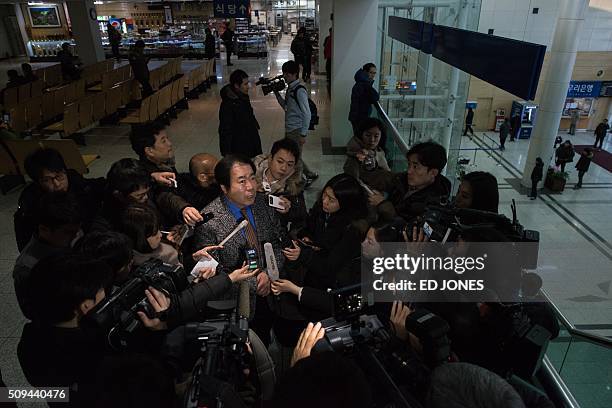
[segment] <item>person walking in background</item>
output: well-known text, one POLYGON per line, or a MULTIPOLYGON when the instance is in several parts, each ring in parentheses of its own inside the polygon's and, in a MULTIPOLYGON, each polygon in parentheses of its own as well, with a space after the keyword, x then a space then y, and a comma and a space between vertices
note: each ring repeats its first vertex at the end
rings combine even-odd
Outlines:
POLYGON ((330 26, 329 30, 329 34, 324 40, 324 54, 326 73, 327 81, 331 83, 331 69, 332 47, 332 29, 330 26))
POLYGON ((249 158, 262 154, 262 150, 260 136, 258 131, 260 127, 254 115, 249 96, 249 85, 248 74, 242 70, 236 70, 230 74, 230 83, 222 88, 220 92, 222 100, 219 112, 219 127, 220 151, 223 156, 230 154, 241 154, 249 158))
POLYGON ((517 139, 519 138, 520 131, 521 125, 521 118, 519 114, 516 114, 512 117, 511 122, 511 128, 510 141, 513 142, 517 139))
POLYGON ((205 30, 205 58, 209 59, 215 58, 216 54, 216 43, 215 38, 212 34, 211 30, 207 27, 205 30))
POLYGON ((306 32, 304 27, 304 46, 303 67, 302 78, 304 82, 310 81, 312 66, 312 62, 313 46, 310 37, 306 32))
POLYGON ((568 133, 571 135, 575 135, 576 128, 579 120, 580 118, 580 111, 577 109, 572 109, 570 112, 570 127, 568 133))
POLYGON ((563 144, 558 147, 555 153, 556 157, 556 166, 560 167, 561 171, 564 172, 566 164, 573 161, 573 158, 575 154, 574 149, 572 143, 567 139, 563 144))
POLYGON ((366 63, 363 67, 356 72, 354 76, 355 83, 351 92, 351 104, 348 118, 352 125, 353 129, 353 136, 359 137, 359 128, 362 121, 370 116, 372 109, 372 104, 376 103, 380 98, 379 93, 373 88, 373 83, 377 73, 376 65, 372 63, 366 63))
POLYGON ((532 185, 531 190, 530 196, 529 196, 531 200, 535 200, 537 197, 537 187, 538 183, 542 180, 543 176, 543 168, 544 164, 542 159, 539 157, 536 158, 536 163, 532 171, 531 176, 532 185))
POLYGON ((71 50, 71 43, 65 42, 61 46, 62 50, 58 52, 57 56, 60 62, 63 78, 65 81, 69 81, 76 80, 80 78, 81 70, 79 67, 81 65, 77 58, 74 57, 71 50))
POLYGON ((588 170, 594 154, 592 149, 587 147, 581 152, 580 157, 575 167, 578 171, 578 182, 575 187, 576 190, 582 187, 583 176, 588 170))
POLYGON ((510 122, 508 118, 504 118, 504 120, 500 126, 499 130, 500 146, 500 150, 504 151, 505 149, 505 143, 508 136, 510 132, 510 122))
POLYGON ((107 25, 107 29, 109 44, 110 42, 113 57, 115 58, 117 62, 120 62, 120 56, 119 47, 121 43, 122 37, 121 33, 109 22, 107 25))
POLYGON ((598 148, 598 151, 601 151, 603 144, 603 142, 607 132, 609 131, 610 127, 607 119, 603 119, 603 121, 596 127, 595 132, 594 131, 596 137, 595 142, 593 146, 594 148, 598 148), (597 147, 598 142, 599 143, 599 147, 597 147))
POLYGON ((465 129, 463 135, 464 136, 466 136, 469 130, 471 136, 475 135, 474 134, 472 127, 474 116, 474 112, 472 108, 468 108, 468 111, 465 120, 465 129))
POLYGON ((229 23, 228 23, 224 32, 221 37, 224 43, 226 50, 227 62, 227 66, 234 66, 231 62, 231 55, 233 51, 233 45, 234 31, 230 28, 229 23))
POLYGON ((144 55, 145 44, 143 40, 137 40, 128 57, 134 77, 142 86, 142 97, 143 99, 154 93, 149 81, 150 74, 148 66, 149 59, 144 55))

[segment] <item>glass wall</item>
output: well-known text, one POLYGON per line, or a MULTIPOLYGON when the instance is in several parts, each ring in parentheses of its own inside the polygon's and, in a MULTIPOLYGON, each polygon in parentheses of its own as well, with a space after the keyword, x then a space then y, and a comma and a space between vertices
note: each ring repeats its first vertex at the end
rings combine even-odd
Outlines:
POLYGON ((409 146, 422 141, 433 140, 447 147, 449 157, 446 175, 455 185, 462 130, 469 84, 469 75, 427 54, 393 39, 387 35, 388 20, 391 15, 442 25, 477 31, 481 0, 386 1, 380 0, 378 30, 380 43, 378 59, 379 63, 379 77, 377 81, 381 96, 381 105, 399 132, 402 138, 409 146))

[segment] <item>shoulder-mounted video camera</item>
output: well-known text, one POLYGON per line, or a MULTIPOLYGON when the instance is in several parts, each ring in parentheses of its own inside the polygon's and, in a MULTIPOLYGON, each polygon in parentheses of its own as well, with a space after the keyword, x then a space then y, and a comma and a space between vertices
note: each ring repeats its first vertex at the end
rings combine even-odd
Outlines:
POLYGON ((261 85, 264 96, 272 92, 279 92, 285 89, 286 84, 283 78, 283 74, 272 78, 268 78, 262 77, 254 84, 257 85, 261 85))
POLYGON ((145 294, 147 288, 152 287, 166 294, 176 294, 184 287, 187 278, 181 266, 167 264, 158 259, 149 259, 135 270, 129 280, 99 303, 86 317, 82 323, 102 330, 106 333, 112 346, 117 346, 112 335, 121 335, 134 332, 142 324, 136 312, 143 312, 151 319, 158 317, 164 321, 164 316, 160 316, 156 313, 145 294))

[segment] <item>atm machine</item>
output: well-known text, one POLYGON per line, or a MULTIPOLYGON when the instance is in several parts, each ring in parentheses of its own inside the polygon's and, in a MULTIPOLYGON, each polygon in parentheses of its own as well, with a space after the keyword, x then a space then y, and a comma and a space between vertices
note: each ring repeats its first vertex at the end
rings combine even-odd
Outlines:
POLYGON ((535 127, 538 105, 524 101, 513 101, 512 105, 511 114, 511 123, 513 122, 512 120, 517 114, 520 116, 521 120, 520 132, 518 134, 518 139, 529 139, 531 135, 534 125, 535 127))

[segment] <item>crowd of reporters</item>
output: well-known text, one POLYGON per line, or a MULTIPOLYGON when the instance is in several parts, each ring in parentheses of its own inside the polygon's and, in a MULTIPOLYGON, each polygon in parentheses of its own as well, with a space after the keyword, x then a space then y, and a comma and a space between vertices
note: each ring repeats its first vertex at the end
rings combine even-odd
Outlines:
MULTIPOLYGON (((307 209, 304 196, 307 178, 302 177, 301 147, 291 134, 273 143, 270 152, 249 157, 228 152, 220 159, 203 152, 191 157, 188 173, 179 173, 175 167, 173 145, 164 126, 154 121, 134 128, 129 140, 138 159, 124 158, 112 164, 105 178, 87 179, 67 167, 57 151, 42 148, 27 158, 25 166, 32 183, 22 192, 15 218, 15 233, 20 253, 14 269, 15 292, 23 313, 29 320, 23 330, 17 356, 30 385, 70 387, 71 406, 127 406, 178 407, 199 349, 183 339, 184 324, 210 319, 209 300, 236 299, 245 283, 249 293, 248 324, 266 348, 274 351, 278 379, 273 397, 263 399, 257 365, 251 360, 235 386, 245 406, 373 406, 377 394, 359 364, 338 352, 310 353, 326 331, 320 322, 332 316, 334 303, 329 291, 360 283, 363 258, 378 256, 384 242, 427 240, 418 221, 429 206, 450 203, 451 183, 442 173, 447 161, 445 148, 433 142, 416 143, 407 154, 408 171, 393 174, 384 156, 384 125, 374 118, 355 122, 355 135, 348 144, 344 172, 327 180, 311 209, 307 209), (118 344, 110 340, 113 335, 89 321, 105 302, 124 289, 152 259, 174 267, 172 290, 150 284, 142 295, 148 308, 130 310, 134 325, 118 344), (263 246, 270 243, 279 276, 269 276, 270 260, 263 246), (239 223, 247 225, 221 246, 219 245, 239 223), (219 265, 197 268, 196 262, 213 258, 219 265)), ((514 331, 506 306, 501 303, 405 304, 377 304, 371 311, 379 317, 392 337, 385 346, 389 356, 404 355, 409 367, 392 373, 401 390, 420 404, 431 407, 453 406, 540 407, 553 406, 543 393, 531 386, 529 375, 521 375, 521 355, 509 347, 514 331), (410 327, 410 315, 421 315, 424 309, 438 318, 447 341, 434 345, 426 333, 410 327)), ((489 173, 477 172, 465 175, 453 202, 456 207, 498 213, 499 200, 496 178, 489 173)), ((559 330, 545 305, 530 303, 526 316, 556 336, 559 330)), ((505 241, 504 235, 484 226, 461 237, 467 241, 505 241)), ((252 154, 262 153, 259 144, 252 154)), ((479 219, 464 220, 478 225, 479 219)))

